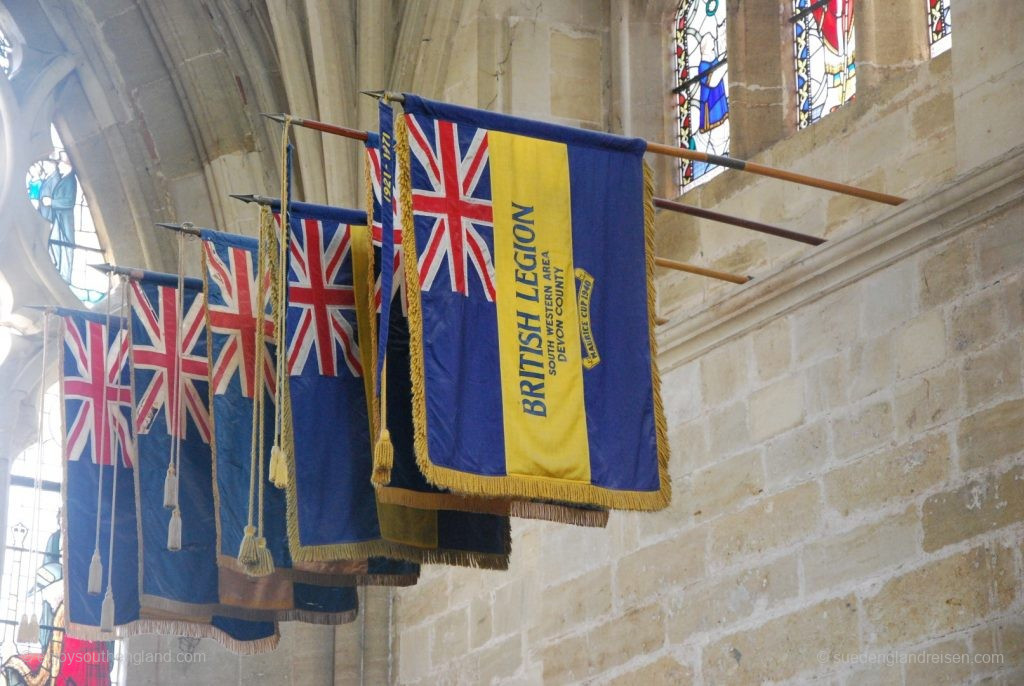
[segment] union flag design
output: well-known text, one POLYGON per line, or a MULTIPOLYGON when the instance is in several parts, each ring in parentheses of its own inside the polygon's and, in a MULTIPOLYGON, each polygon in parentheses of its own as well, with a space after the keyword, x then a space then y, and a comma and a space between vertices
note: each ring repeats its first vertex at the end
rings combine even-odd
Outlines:
POLYGON ((429 237, 420 252, 418 270, 421 290, 430 291, 440 273, 446 273, 452 290, 466 296, 471 293, 470 276, 474 274, 488 301, 494 301, 495 295, 493 253, 493 216, 490 189, 487 131, 468 125, 406 113, 414 180, 411 194, 413 209, 417 219, 428 218, 430 222, 429 237))
POLYGON ((106 324, 86 317, 65 316, 63 386, 67 417, 65 456, 68 461, 79 461, 85 454, 95 464, 112 465, 114 453, 119 453, 125 467, 133 465, 131 423, 131 393, 128 375, 128 335, 120 317, 111 318, 111 327, 118 326, 111 334, 106 324))

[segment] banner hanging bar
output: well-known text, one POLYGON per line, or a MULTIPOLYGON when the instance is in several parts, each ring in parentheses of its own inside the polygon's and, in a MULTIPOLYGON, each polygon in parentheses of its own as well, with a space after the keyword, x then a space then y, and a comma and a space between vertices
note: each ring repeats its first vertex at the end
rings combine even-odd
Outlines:
POLYGON ((665 258, 655 257, 655 264, 662 267, 734 283, 739 284, 744 284, 750 281, 754 277, 748 276, 743 276, 696 266, 665 258))
MULTIPOLYGON (((901 197, 883 193, 763 165, 732 157, 710 154, 658 143, 647 141, 647 150, 652 153, 675 157, 692 161, 698 161, 809 186, 840 193, 891 205, 898 205, 906 200, 901 197)), ((393 102, 405 102, 402 94, 384 91, 364 92, 393 102)))
POLYGON ((816 246, 826 242, 826 239, 793 231, 763 223, 745 219, 656 197, 653 201, 655 206, 667 210, 745 228, 750 230, 796 241, 816 246))

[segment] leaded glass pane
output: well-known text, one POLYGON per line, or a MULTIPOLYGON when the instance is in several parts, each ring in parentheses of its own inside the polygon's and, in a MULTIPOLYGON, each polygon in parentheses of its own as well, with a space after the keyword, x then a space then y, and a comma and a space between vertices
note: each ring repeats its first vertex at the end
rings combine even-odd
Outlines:
POLYGON ((794 0, 794 14, 790 21, 794 24, 794 35, 798 121, 798 128, 804 128, 854 98, 856 87, 854 0, 794 0))
MULTIPOLYGON (((727 155, 729 148, 729 108, 727 90, 726 0, 682 0, 676 12, 673 29, 673 44, 677 133, 679 146, 689 149, 720 155, 727 155)), ((702 162, 683 161, 680 168, 680 191, 711 178, 722 169, 702 162)))
POLYGON ((952 28, 950 8, 951 0, 926 0, 928 13, 928 31, 931 56, 935 57, 951 47, 951 32, 952 28))
POLYGON ((13 47, 10 41, 1 29, 0 32, 0 70, 5 76, 9 76, 11 72, 13 61, 13 47))
POLYGON ((32 164, 26 176, 27 193, 33 205, 44 219, 50 223, 49 248, 50 258, 60 275, 79 299, 88 304, 93 304, 103 299, 106 289, 106 276, 88 266, 106 261, 86 198, 83 193, 68 154, 55 128, 51 124, 51 135, 53 150, 48 157, 32 164))

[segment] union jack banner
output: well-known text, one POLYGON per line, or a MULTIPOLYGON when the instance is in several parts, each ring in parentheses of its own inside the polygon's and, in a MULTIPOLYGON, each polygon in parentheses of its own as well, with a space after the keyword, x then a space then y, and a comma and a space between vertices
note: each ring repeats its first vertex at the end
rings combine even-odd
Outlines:
POLYGON ((356 308, 351 250, 352 236, 350 225, 326 218, 294 216, 292 224, 288 281, 288 366, 290 375, 301 375, 311 357, 315 358, 319 374, 326 376, 338 376, 340 368, 339 360, 343 360, 352 376, 361 377, 362 371, 356 337, 356 308))
POLYGON ((110 465, 117 450, 125 467, 131 467, 134 460, 131 427, 131 392, 128 374, 129 341, 126 328, 121 317, 110 317, 111 327, 118 326, 112 333, 104 322, 86 316, 64 316, 64 356, 63 393, 66 406, 67 428, 64 457, 69 461, 78 461, 86 454, 95 464, 110 465))
MULTIPOLYGON (((371 236, 374 249, 379 252, 382 247, 382 171, 378 136, 372 134, 365 148, 369 165, 371 186, 373 197, 373 216, 371 228, 371 236)), ((402 230, 400 213, 397 208, 398 182, 396 177, 395 182, 395 190, 392 195, 393 231, 393 264, 392 299, 400 292, 403 314, 407 314, 407 296, 405 291, 404 270, 402 266, 402 230)), ((379 274, 375 277, 374 292, 374 306, 376 312, 380 313, 382 280, 379 274)))
POLYGON ((269 272, 265 277, 261 287, 257 290, 254 252, 235 246, 226 247, 227 261, 210 241, 203 241, 209 276, 219 287, 224 304, 210 302, 207 307, 208 326, 213 333, 226 335, 227 339, 217 354, 211 372, 211 384, 216 395, 224 394, 236 371, 240 372, 243 397, 252 398, 254 389, 257 317, 262 306, 262 325, 264 337, 264 377, 267 389, 272 397, 275 392, 275 377, 273 364, 274 326, 269 316, 271 291, 269 272))
POLYGON ((495 296, 493 253, 493 218, 489 175, 487 131, 470 125, 415 115, 406 114, 413 167, 422 169, 423 175, 413 172, 413 178, 427 183, 414 183, 411 193, 413 210, 417 218, 430 217, 429 236, 419 256, 418 271, 421 289, 429 292, 442 268, 447 272, 452 291, 470 296, 470 272, 475 274, 488 301, 493 301, 495 296))
POLYGON ((167 434, 184 439, 187 432, 187 421, 190 417, 203 442, 209 443, 211 422, 207 394, 196 387, 200 383, 204 385, 208 381, 209 363, 206 353, 205 302, 199 281, 190 279, 194 286, 182 295, 185 317, 180 315, 177 285, 158 284, 147 288, 138 281, 132 281, 132 310, 138 324, 132 343, 132 361, 137 374, 137 383, 144 379, 144 385, 137 389, 139 397, 135 430, 142 433, 148 430, 155 417, 163 407, 167 434))

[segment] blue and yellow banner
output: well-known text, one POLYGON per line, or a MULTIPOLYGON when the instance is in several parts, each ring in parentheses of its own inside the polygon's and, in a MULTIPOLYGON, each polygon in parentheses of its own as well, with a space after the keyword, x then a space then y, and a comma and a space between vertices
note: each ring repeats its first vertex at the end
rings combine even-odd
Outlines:
POLYGON ((406 259, 417 462, 429 482, 461 493, 547 499, 611 508, 657 510, 669 504, 668 450, 653 350, 653 197, 642 160, 645 142, 433 102, 406 94, 404 114, 396 131, 405 252, 417 259, 406 259))

